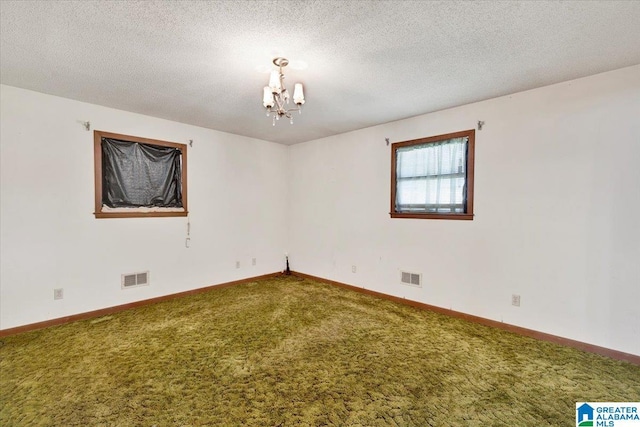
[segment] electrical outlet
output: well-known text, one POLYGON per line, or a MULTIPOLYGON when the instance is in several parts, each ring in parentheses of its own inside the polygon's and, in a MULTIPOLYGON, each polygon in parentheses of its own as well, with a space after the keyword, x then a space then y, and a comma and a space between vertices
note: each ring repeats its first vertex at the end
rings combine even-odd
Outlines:
POLYGON ((255 266, 257 262, 256 259, 257 258, 252 258, 252 265, 255 266))
POLYGON ((354 265, 352 265, 352 273, 356 273, 357 269, 358 268, 354 265))
POLYGON ((240 267, 240 261, 236 261, 236 269, 239 269, 240 267))
POLYGON ((63 299, 63 288, 56 288, 58 289, 54 289, 54 300, 58 300, 63 299))
POLYGON ((519 307, 520 305, 520 295, 513 294, 512 297, 512 305, 515 306, 519 307))

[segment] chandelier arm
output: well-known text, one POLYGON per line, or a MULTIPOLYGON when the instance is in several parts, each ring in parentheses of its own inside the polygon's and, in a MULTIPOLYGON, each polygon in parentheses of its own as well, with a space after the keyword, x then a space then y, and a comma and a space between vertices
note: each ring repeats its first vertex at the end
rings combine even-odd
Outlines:
POLYGON ((275 94, 274 97, 274 101, 276 105, 276 111, 282 110, 283 106, 282 100, 279 94, 275 94))

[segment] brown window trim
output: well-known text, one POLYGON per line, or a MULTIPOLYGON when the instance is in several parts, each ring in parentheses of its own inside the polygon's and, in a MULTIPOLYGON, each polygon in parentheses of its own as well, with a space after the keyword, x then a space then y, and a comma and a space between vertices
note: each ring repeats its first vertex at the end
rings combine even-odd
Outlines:
POLYGON ((188 215, 187 202, 187 145, 183 144, 140 137, 113 133, 96 130, 94 132, 94 171, 95 193, 95 206, 94 214, 96 218, 130 218, 153 217, 183 217, 188 215), (181 152, 182 161, 181 168, 182 194, 182 199, 184 211, 178 212, 165 212, 161 211, 151 212, 102 212, 102 154, 101 143, 103 138, 109 138, 160 146, 165 146, 178 148, 181 152))
POLYGON ((390 218, 435 219, 460 220, 473 220, 474 190, 475 130, 471 129, 453 133, 434 136, 412 140, 394 143, 391 146, 391 185, 390 218), (463 213, 419 213, 397 212, 395 209, 396 191, 397 187, 396 178, 397 149, 401 147, 436 142, 461 137, 468 137, 468 151, 466 165, 467 169, 465 174, 466 178, 465 183, 467 187, 467 212, 463 213))

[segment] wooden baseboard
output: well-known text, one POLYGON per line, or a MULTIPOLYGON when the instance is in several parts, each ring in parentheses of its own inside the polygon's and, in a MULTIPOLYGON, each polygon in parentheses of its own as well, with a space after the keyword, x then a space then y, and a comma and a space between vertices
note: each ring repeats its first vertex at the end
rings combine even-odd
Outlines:
POLYGON ((40 322, 25 325, 12 328, 4 329, 0 330, 0 338, 11 335, 41 329, 52 326, 60 325, 76 321, 99 317, 138 307, 169 300, 185 296, 206 292, 213 289, 218 289, 228 287, 277 276, 283 273, 278 272, 219 284, 162 296, 111 307, 72 315, 40 322))
POLYGON ((562 345, 624 361, 640 365, 640 356, 594 345, 517 326, 443 308, 406 299, 327 279, 295 271, 291 274, 301 277, 332 285, 389 300, 406 305, 439 313, 488 326, 497 328, 525 336, 562 345))

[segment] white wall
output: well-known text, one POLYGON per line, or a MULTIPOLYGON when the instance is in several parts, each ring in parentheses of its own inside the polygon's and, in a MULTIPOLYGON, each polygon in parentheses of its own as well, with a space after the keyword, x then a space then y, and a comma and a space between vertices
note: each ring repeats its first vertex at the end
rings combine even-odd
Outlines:
POLYGON ((289 153, 289 246, 292 269, 369 289, 634 354, 640 355, 640 228, 637 217, 640 207, 640 65, 620 70, 292 146, 289 153), (486 122, 484 129, 476 132, 475 220, 469 221, 390 219, 390 147, 385 146, 385 136, 394 142, 474 128, 478 119, 486 122), (425 285, 420 289, 399 285, 399 269, 422 273, 425 285), (521 294, 521 307, 511 307, 511 294, 521 294))
POLYGON ((442 307, 640 355, 640 229, 634 217, 640 210, 640 65, 569 82, 289 147, 0 85, 0 330, 27 324, 281 270, 283 251, 288 251, 295 270, 442 307), (189 206, 192 229, 191 249, 184 248, 187 218, 93 219, 93 132, 86 132, 80 122, 90 120, 93 129, 179 142, 195 141, 189 152, 189 206), (475 220, 471 221, 389 219, 390 149, 384 142, 386 136, 393 142, 473 128, 478 120, 486 121, 485 129, 476 132, 475 220), (119 274, 149 269, 152 286, 121 291, 119 274), (399 285, 398 269, 422 273, 425 284, 421 290, 399 285), (53 288, 64 288, 64 300, 53 301, 53 288), (512 293, 521 294, 521 308, 510 306, 512 293))
POLYGON ((1 240, 0 275, 0 329, 4 329, 201 287, 282 270, 287 238, 285 211, 287 195, 286 172, 287 150, 285 146, 51 96, 2 85, 0 89, 0 160, 1 240), (97 219, 92 215, 94 194, 93 132, 86 132, 80 122, 89 120, 93 129, 183 143, 193 138, 194 146, 188 149, 188 197, 191 225, 191 249, 185 248, 187 218, 97 219), (125 290, 120 290, 120 274, 150 270, 151 286, 125 290), (64 288, 64 299, 53 301, 53 288, 64 288), (241 268, 236 270, 235 261, 241 261, 241 268), (250 265, 255 256, 258 265, 250 265))

